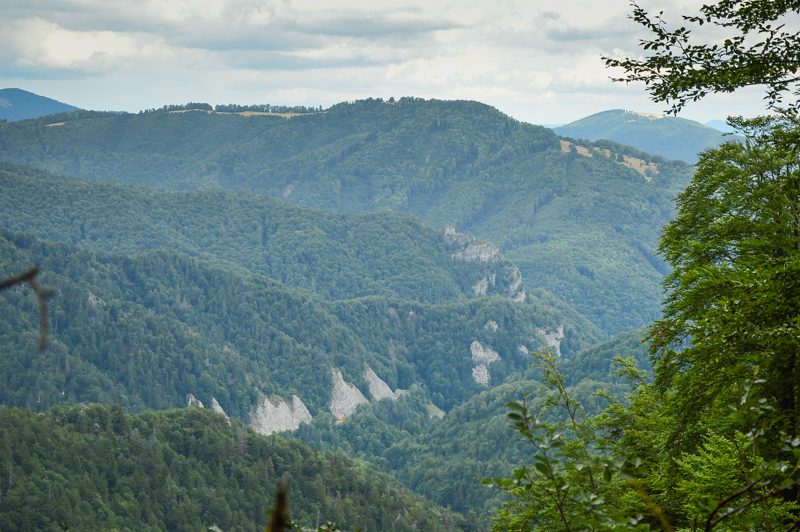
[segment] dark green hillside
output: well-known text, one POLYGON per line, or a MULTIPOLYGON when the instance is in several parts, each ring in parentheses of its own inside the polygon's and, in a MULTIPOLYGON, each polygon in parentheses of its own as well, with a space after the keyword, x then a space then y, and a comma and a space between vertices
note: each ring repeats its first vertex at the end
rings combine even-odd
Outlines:
POLYGON ((613 363, 616 357, 627 358, 633 358, 640 370, 650 371, 650 362, 648 358, 648 346, 642 344, 646 331, 645 327, 622 333, 604 342, 577 352, 563 363, 562 370, 568 377, 568 382, 575 385, 586 379, 605 382, 617 382, 621 380, 615 377, 619 365, 613 363))
POLYGON ((15 88, 7 88, 5 89, 0 89, 0 120, 4 120, 13 121, 41 117, 52 114, 72 111, 77 110, 77 107, 59 102, 53 99, 37 95, 27 91, 15 88))
POLYGON ((441 234, 407 213, 339 214, 303 209, 267 196, 211 190, 162 194, 145 188, 53 176, 38 169, 0 162, 0 226, 34 233, 41 238, 124 254, 163 248, 178 251, 242 273, 258 273, 328 299, 345 299, 376 295, 426 302, 456 301, 476 297, 472 286, 485 277, 495 275, 496 282, 486 286, 486 293, 507 295, 514 267, 506 261, 487 262, 454 260, 451 255, 460 248, 447 242, 441 234))
POLYGON ((260 531, 267 525, 265 512, 272 508, 280 478, 291 479, 289 506, 290 515, 303 526, 334 519, 349 530, 448 531, 471 529, 458 515, 437 507, 399 485, 398 481, 340 453, 317 453, 299 441, 258 435, 235 419, 229 422, 221 415, 197 408, 133 415, 125 414, 120 406, 93 406, 55 407, 41 415, 14 408, 0 408, 0 480, 4 489, 0 504, 0 528, 4 531, 60 531, 62 520, 73 530, 201 531, 216 526, 225 531, 260 531))
POLYGON ((345 379, 368 393, 363 371, 365 362, 394 389, 418 385, 422 394, 447 411, 486 388, 473 380, 472 342, 478 341, 498 352, 501 359, 490 364, 493 386, 522 373, 530 361, 517 347, 544 343, 543 334, 564 326, 563 351, 566 355, 597 342, 598 332, 584 319, 569 309, 556 307, 546 295, 531 294, 524 305, 498 297, 474 299, 460 304, 428 305, 380 297, 334 302, 320 301, 258 275, 242 276, 171 251, 155 251, 128 257, 39 241, 31 236, 2 230, 0 237, 0 278, 38 263, 45 273, 41 282, 57 291, 51 302, 52 335, 44 353, 36 351, 38 319, 35 299, 24 286, 0 292, 0 403, 40 411, 54 404, 121 401, 128 410, 163 409, 184 405, 189 392, 208 405, 214 396, 228 413, 246 421, 259 395, 299 396, 314 416, 328 410, 332 386, 331 368, 341 369, 345 379), (491 319, 498 324, 497 332, 488 326, 491 319))
POLYGON ((555 133, 567 137, 592 140, 606 139, 611 140, 672 159, 682 160, 692 164, 696 163, 700 152, 708 148, 716 146, 731 139, 718 130, 691 120, 675 117, 662 117, 628 112, 621 110, 612 110, 598 113, 554 129, 555 133))
MULTIPOLYGON (((440 504, 467 515, 473 510, 481 519, 487 517, 504 499, 503 493, 480 486, 475 478, 503 475, 512 467, 529 459, 529 446, 516 440, 516 434, 508 428, 505 403, 520 400, 526 393, 535 394, 541 384, 529 379, 505 384, 475 396, 451 411, 441 421, 435 420, 428 426, 417 419, 419 409, 412 404, 382 404, 360 407, 359 411, 340 425, 324 425, 316 421, 310 426, 304 426, 296 434, 307 443, 324 448, 342 448, 391 470, 406 486, 440 504), (396 429, 402 422, 406 424, 404 430, 396 429)), ((629 391, 628 385, 584 380, 569 391, 584 404, 588 415, 598 414, 608 402, 595 394, 598 389, 603 389, 619 398, 629 391)), ((550 421, 558 419, 562 414, 554 411, 550 421)), ((541 402, 541 396, 533 401, 541 402)))
POLYGON ((341 212, 396 210, 412 213, 439 230, 449 224, 499 245, 519 265, 528 286, 540 286, 570 303, 610 334, 641 326, 657 316, 662 268, 652 257, 660 226, 672 216, 671 198, 687 183, 692 169, 686 164, 659 159, 650 179, 618 161, 627 148, 619 147, 607 157, 563 152, 558 138, 549 130, 516 121, 490 107, 474 102, 444 102, 405 98, 393 105, 374 100, 335 105, 324 113, 285 118, 274 116, 244 116, 198 112, 170 113, 166 111, 70 121, 61 126, 47 127, 36 121, 0 125, 0 157, 4 159, 92 179, 141 184, 165 191, 216 187, 270 194, 302 206, 341 212))

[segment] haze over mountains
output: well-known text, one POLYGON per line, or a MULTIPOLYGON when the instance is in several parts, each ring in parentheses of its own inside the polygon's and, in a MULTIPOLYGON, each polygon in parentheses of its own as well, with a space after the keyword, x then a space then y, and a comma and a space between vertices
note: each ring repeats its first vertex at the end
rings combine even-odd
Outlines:
MULTIPOLYGON (((644 151, 673 159, 681 160, 694 164, 697 160, 697 155, 704 149, 718 145, 731 138, 724 136, 720 130, 694 121, 681 118, 619 110, 612 110, 595 114, 577 121, 552 129, 559 135, 572 138, 593 140, 606 139, 632 146, 644 151)), ((722 124, 714 124, 718 127, 726 126, 725 121, 715 121, 722 124)))
POLYGON ((14 88, 7 88, 5 89, 0 89, 0 120, 16 121, 17 120, 41 117, 57 113, 74 111, 78 109, 77 107, 67 104, 23 90, 14 88))
MULTIPOLYGON (((430 529, 484 530, 502 495, 477 485, 474 477, 503 475, 524 455, 505 427, 503 404, 537 388, 542 375, 529 351, 554 350, 569 374, 571 389, 589 409, 600 410, 599 387, 620 398, 628 388, 615 379, 610 360, 620 354, 647 365, 639 328, 657 316, 665 266, 654 254, 661 225, 672 217, 671 199, 688 183, 693 167, 608 140, 579 141, 515 120, 481 103, 406 98, 390 103, 373 99, 336 105, 322 113, 240 115, 181 109, 121 115, 83 111, 0 125, 0 278, 40 264, 43 284, 53 289, 49 347, 37 352, 38 320, 36 299, 22 286, 0 293, 0 404, 49 414, 39 418, 0 408, 0 430, 30 430, 55 442, 74 434, 71 445, 124 445, 132 458, 116 471, 74 463, 62 478, 87 478, 78 497, 66 481, 51 481, 74 523, 111 527, 167 522, 163 508, 129 500, 130 486, 156 501, 180 492, 193 508, 209 502, 196 494, 216 488, 226 503, 206 512, 186 510, 180 526, 264 527, 256 497, 239 500, 239 482, 262 494, 273 489, 278 475, 318 475, 303 487, 304 505, 328 511, 354 494, 332 488, 332 476, 352 484, 378 486, 357 508, 373 507, 369 526, 412 530, 412 518, 397 521, 389 490, 413 507, 415 520, 431 519, 430 529), (176 480, 169 494, 142 482, 137 460, 176 480), (356 479, 344 474, 342 452, 370 463, 356 479), (330 453, 319 457, 300 442, 286 443, 276 431, 330 453), (124 407, 92 407, 89 423, 76 404, 97 403, 124 407), (190 404, 218 412, 175 411, 190 404), (141 447, 144 440, 165 457, 165 461, 141 447), (81 496, 102 502, 80 506, 81 496)), ((55 468, 43 454, 23 464, 0 445, 0 457, 25 478, 0 501, 0 515, 23 515, 35 468, 55 468)), ((354 507, 340 514, 348 527, 363 526, 354 507)), ((56 516, 60 510, 42 497, 36 515, 56 516)))

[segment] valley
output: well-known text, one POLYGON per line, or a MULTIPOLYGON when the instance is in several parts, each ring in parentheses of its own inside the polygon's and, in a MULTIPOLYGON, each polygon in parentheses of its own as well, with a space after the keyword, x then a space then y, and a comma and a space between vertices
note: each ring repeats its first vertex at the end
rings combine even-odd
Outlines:
MULTIPOLYGON (((551 350, 569 374, 568 387, 593 415, 609 404, 596 391, 622 400, 632 388, 615 374, 614 357, 629 357, 642 368, 648 367, 642 327, 657 316, 665 264, 654 256, 660 227, 672 217, 671 198, 687 184, 693 167, 607 140, 578 141, 514 120, 483 104, 402 98, 392 105, 376 100, 339 104, 323 112, 293 115, 155 110, 136 115, 72 114, 0 125, 0 278, 38 264, 42 283, 52 290, 48 345, 37 351, 38 305, 30 290, 20 285, 0 294, 0 398, 7 432, 34 431, 49 439, 72 438, 66 445, 124 445, 136 460, 166 474, 188 507, 180 519, 186 526, 263 527, 263 508, 280 476, 290 476, 302 493, 292 514, 308 525, 320 511, 347 526, 382 529, 407 530, 427 521, 426 530, 488 531, 490 516, 508 497, 479 485, 475 478, 505 475, 527 452, 507 427, 504 405, 538 389, 545 375, 531 353, 551 350), (320 489, 333 470, 353 491, 320 489), (360 507, 342 510, 368 483, 370 496, 360 507), (194 491, 221 490, 222 507, 194 491), (159 449, 157 457, 141 448, 146 437, 159 449), (401 519, 396 513, 398 503, 416 510, 401 519), (343 480, 353 470, 363 477, 343 480)), ((47 482, 70 503, 41 501, 22 511, 24 481, 9 491, 0 508, 57 523, 56 514, 89 528, 165 523, 170 519, 154 499, 175 497, 142 485, 135 466, 115 472, 74 464, 47 482), (69 475, 87 475, 93 482, 71 492, 69 475), (130 492, 153 498, 132 501, 130 492), (90 509, 78 501, 99 499, 90 509)), ((33 468, 56 469, 45 452, 20 462, 9 442, 0 458, 21 468, 5 481, 28 478, 33 468)))

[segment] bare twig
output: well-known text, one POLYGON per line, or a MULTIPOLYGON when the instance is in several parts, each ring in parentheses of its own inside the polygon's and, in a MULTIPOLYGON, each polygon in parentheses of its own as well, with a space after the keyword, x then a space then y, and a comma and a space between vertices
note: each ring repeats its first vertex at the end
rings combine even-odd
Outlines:
POLYGON ((280 484, 278 491, 275 509, 272 513, 270 526, 267 532, 283 532, 290 529, 286 513, 289 485, 287 480, 283 479, 280 484))
POLYGON ((39 351, 44 350, 47 343, 49 324, 48 316, 49 314, 47 298, 52 295, 52 291, 44 288, 36 281, 36 277, 40 272, 40 268, 36 266, 27 271, 10 278, 0 280, 0 290, 22 283, 27 283, 35 293, 37 297, 40 310, 40 337, 38 345, 39 351))

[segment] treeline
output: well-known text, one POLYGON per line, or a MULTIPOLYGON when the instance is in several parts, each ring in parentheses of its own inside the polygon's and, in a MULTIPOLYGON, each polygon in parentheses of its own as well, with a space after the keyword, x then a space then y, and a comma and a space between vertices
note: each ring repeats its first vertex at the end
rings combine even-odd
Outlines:
POLYGON ((518 122, 492 108, 475 102, 447 102, 405 98, 388 103, 375 99, 334 105, 323 113, 304 115, 288 120, 267 116, 249 120, 237 115, 199 113, 149 113, 75 122, 42 130, 22 124, 0 124, 0 158, 91 179, 140 184, 163 190, 222 188, 268 194, 302 206, 336 212, 405 211, 440 229, 449 224, 498 245, 520 268, 528 285, 540 286, 562 298, 611 335, 641 326, 658 316, 659 284, 667 268, 653 257, 659 229, 672 215, 671 199, 687 183, 692 169, 687 164, 635 153, 658 167, 649 182, 640 173, 617 162, 618 155, 634 155, 631 149, 611 143, 596 145, 611 150, 611 158, 592 149, 593 157, 562 152, 559 140, 550 130, 518 122))
POLYGON ((153 108, 142 111, 138 114, 147 113, 198 110, 212 111, 224 113, 256 112, 265 113, 281 113, 308 114, 322 112, 323 110, 322 106, 317 107, 295 106, 277 106, 266 104, 242 105, 232 104, 211 106, 207 103, 190 102, 186 104, 177 104, 165 105, 160 108, 153 108))
POLYGON ((222 530, 253 531, 264 530, 281 478, 290 479, 289 512, 294 520, 307 527, 333 520, 347 529, 413 531, 477 530, 457 514, 437 507, 399 485, 397 481, 337 452, 318 453, 296 440, 260 436, 237 420, 197 408, 130 415, 117 403, 113 406, 85 405, 53 408, 41 415, 15 408, 0 408, 0 529, 7 531, 63 531, 61 522, 76 530, 200 531, 216 526, 222 530))

